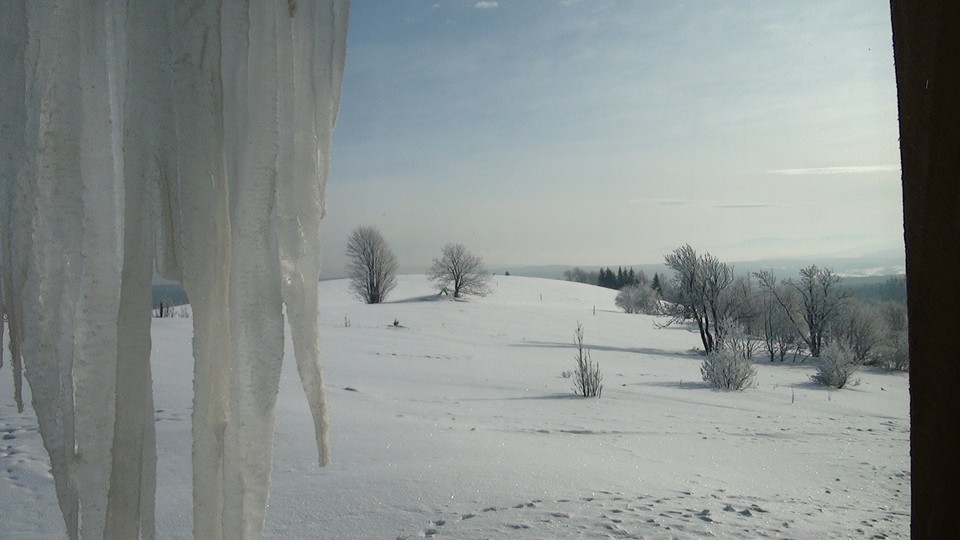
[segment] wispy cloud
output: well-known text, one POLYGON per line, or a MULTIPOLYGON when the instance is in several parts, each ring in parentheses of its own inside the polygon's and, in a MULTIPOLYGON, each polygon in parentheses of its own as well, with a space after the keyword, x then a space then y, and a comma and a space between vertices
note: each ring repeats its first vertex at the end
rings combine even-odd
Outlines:
POLYGON ((770 174, 791 175, 822 175, 845 174, 858 174, 880 172, 900 171, 899 165, 873 165, 871 166, 848 166, 830 167, 812 168, 782 169, 766 171, 770 174))
POLYGON ((666 199, 644 198, 640 198, 636 199, 631 199, 626 201, 627 204, 648 204, 662 206, 677 206, 689 204, 693 201, 682 199, 666 199))
POLYGON ((715 208, 728 209, 750 209, 769 208, 775 205, 764 203, 733 203, 731 204, 724 204, 716 205, 715 208))
POLYGON ((492 9, 498 7, 498 2, 495 0, 482 0, 473 5, 475 9, 492 9))
POLYGON ((718 203, 717 201, 684 199, 646 198, 627 199, 625 204, 634 205, 671 206, 683 206, 694 205, 724 209, 757 209, 774 207, 774 204, 766 203, 718 203))

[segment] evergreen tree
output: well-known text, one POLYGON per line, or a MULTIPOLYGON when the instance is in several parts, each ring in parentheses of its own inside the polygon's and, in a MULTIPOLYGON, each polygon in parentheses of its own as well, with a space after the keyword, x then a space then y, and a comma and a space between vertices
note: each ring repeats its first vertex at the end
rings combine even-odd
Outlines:
POLYGON ((662 287, 658 273, 655 273, 651 285, 651 289, 657 292, 658 296, 662 297, 663 295, 662 287))
POLYGON ((617 288, 617 278, 611 268, 607 267, 605 268, 601 268, 598 283, 599 286, 613 289, 617 288))

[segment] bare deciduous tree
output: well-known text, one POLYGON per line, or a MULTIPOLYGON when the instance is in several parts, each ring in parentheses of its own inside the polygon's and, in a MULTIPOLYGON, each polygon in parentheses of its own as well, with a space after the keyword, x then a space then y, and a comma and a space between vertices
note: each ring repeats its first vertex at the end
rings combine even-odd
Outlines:
MULTIPOLYGON (((776 299, 771 291, 763 291, 761 295, 760 303, 759 326, 764 348, 768 354, 772 363, 777 359, 782 363, 788 352, 796 347, 797 341, 797 334, 780 303, 776 299)), ((778 293, 787 305, 794 305, 792 289, 786 289, 780 283, 778 293)))
POLYGON ((888 369, 901 370, 909 370, 908 321, 906 304, 902 302, 889 301, 881 304, 879 308, 882 314, 882 325, 884 329, 884 339, 879 352, 880 365, 888 369))
POLYGON ((490 275, 480 257, 469 253, 462 244, 448 244, 443 247, 440 259, 434 259, 428 278, 443 290, 451 291, 455 298, 459 298, 463 295, 468 294, 483 296, 489 292, 490 275))
POLYGON ((665 257, 666 265, 675 272, 664 309, 664 314, 672 318, 669 324, 690 319, 696 321, 706 355, 723 347, 724 333, 723 321, 729 319, 730 308, 725 300, 724 290, 734 282, 732 268, 709 254, 699 256, 688 243, 665 257))
POLYGON ((574 267, 576 268, 565 270, 563 273, 565 279, 569 281, 596 285, 598 282, 598 273, 595 271, 586 271, 579 267, 574 267))
POLYGON ((378 229, 368 226, 360 226, 354 229, 347 243, 346 254, 349 260, 346 270, 350 281, 350 290, 360 299, 369 304, 382 303, 390 291, 395 287, 398 267, 397 259, 378 229))
POLYGON ((883 314, 875 304, 867 304, 854 298, 850 300, 833 323, 832 337, 843 343, 853 356, 855 361, 860 364, 871 363, 877 350, 881 345, 883 337, 882 332, 883 314))
POLYGON ((800 270, 800 279, 796 281, 789 279, 783 283, 797 294, 798 302, 796 306, 789 305, 786 299, 780 294, 775 277, 769 271, 759 272, 755 274, 764 288, 772 293, 785 312, 798 335, 804 341, 812 357, 819 357, 832 323, 840 314, 850 295, 841 287, 842 278, 830 270, 813 265, 800 270))

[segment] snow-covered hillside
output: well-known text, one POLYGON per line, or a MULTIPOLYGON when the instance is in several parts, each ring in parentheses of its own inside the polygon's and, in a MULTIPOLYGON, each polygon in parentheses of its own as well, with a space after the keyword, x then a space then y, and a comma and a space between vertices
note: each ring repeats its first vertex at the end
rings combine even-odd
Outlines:
MULTIPOLYGON (((323 356, 332 420, 333 463, 318 469, 311 420, 288 343, 278 413, 272 492, 266 527, 268 538, 490 538, 825 537, 904 537, 909 533, 908 376, 865 369, 855 376, 860 383, 832 393, 809 382, 813 365, 758 363, 758 387, 742 392, 718 392, 701 383, 697 335, 679 327, 658 328, 653 317, 623 314, 614 307, 615 292, 581 284, 531 278, 495 276, 491 296, 458 301, 436 296, 424 276, 402 276, 386 304, 367 306, 350 297, 345 280, 321 282, 323 356), (573 368, 573 333, 578 320, 584 325, 586 342, 604 374, 602 399, 577 398, 561 372, 573 368)), ((154 319, 153 359, 158 449, 158 538, 190 538, 190 416, 192 396, 191 319, 154 319)), ((8 365, 0 373, 0 509, 2 538, 45 538, 63 536, 63 527, 33 413, 16 414, 8 365)))

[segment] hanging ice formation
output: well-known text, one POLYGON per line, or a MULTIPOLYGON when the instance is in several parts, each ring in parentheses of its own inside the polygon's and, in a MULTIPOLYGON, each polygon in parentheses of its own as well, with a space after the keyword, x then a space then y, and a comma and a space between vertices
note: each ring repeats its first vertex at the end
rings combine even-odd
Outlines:
POLYGON ((319 221, 323 215, 328 150, 339 103, 349 0, 207 0, 160 2, 152 0, 3 0, 0 7, 0 308, 8 323, 12 369, 17 383, 25 372, 44 443, 49 454, 60 508, 69 538, 154 538, 155 452, 150 364, 150 286, 154 269, 184 284, 194 312, 193 505, 195 538, 257 538, 262 535, 270 474, 274 413, 284 342, 284 305, 292 334, 296 361, 315 423, 320 464, 328 461, 326 409, 319 360, 317 281, 319 274, 319 221))

